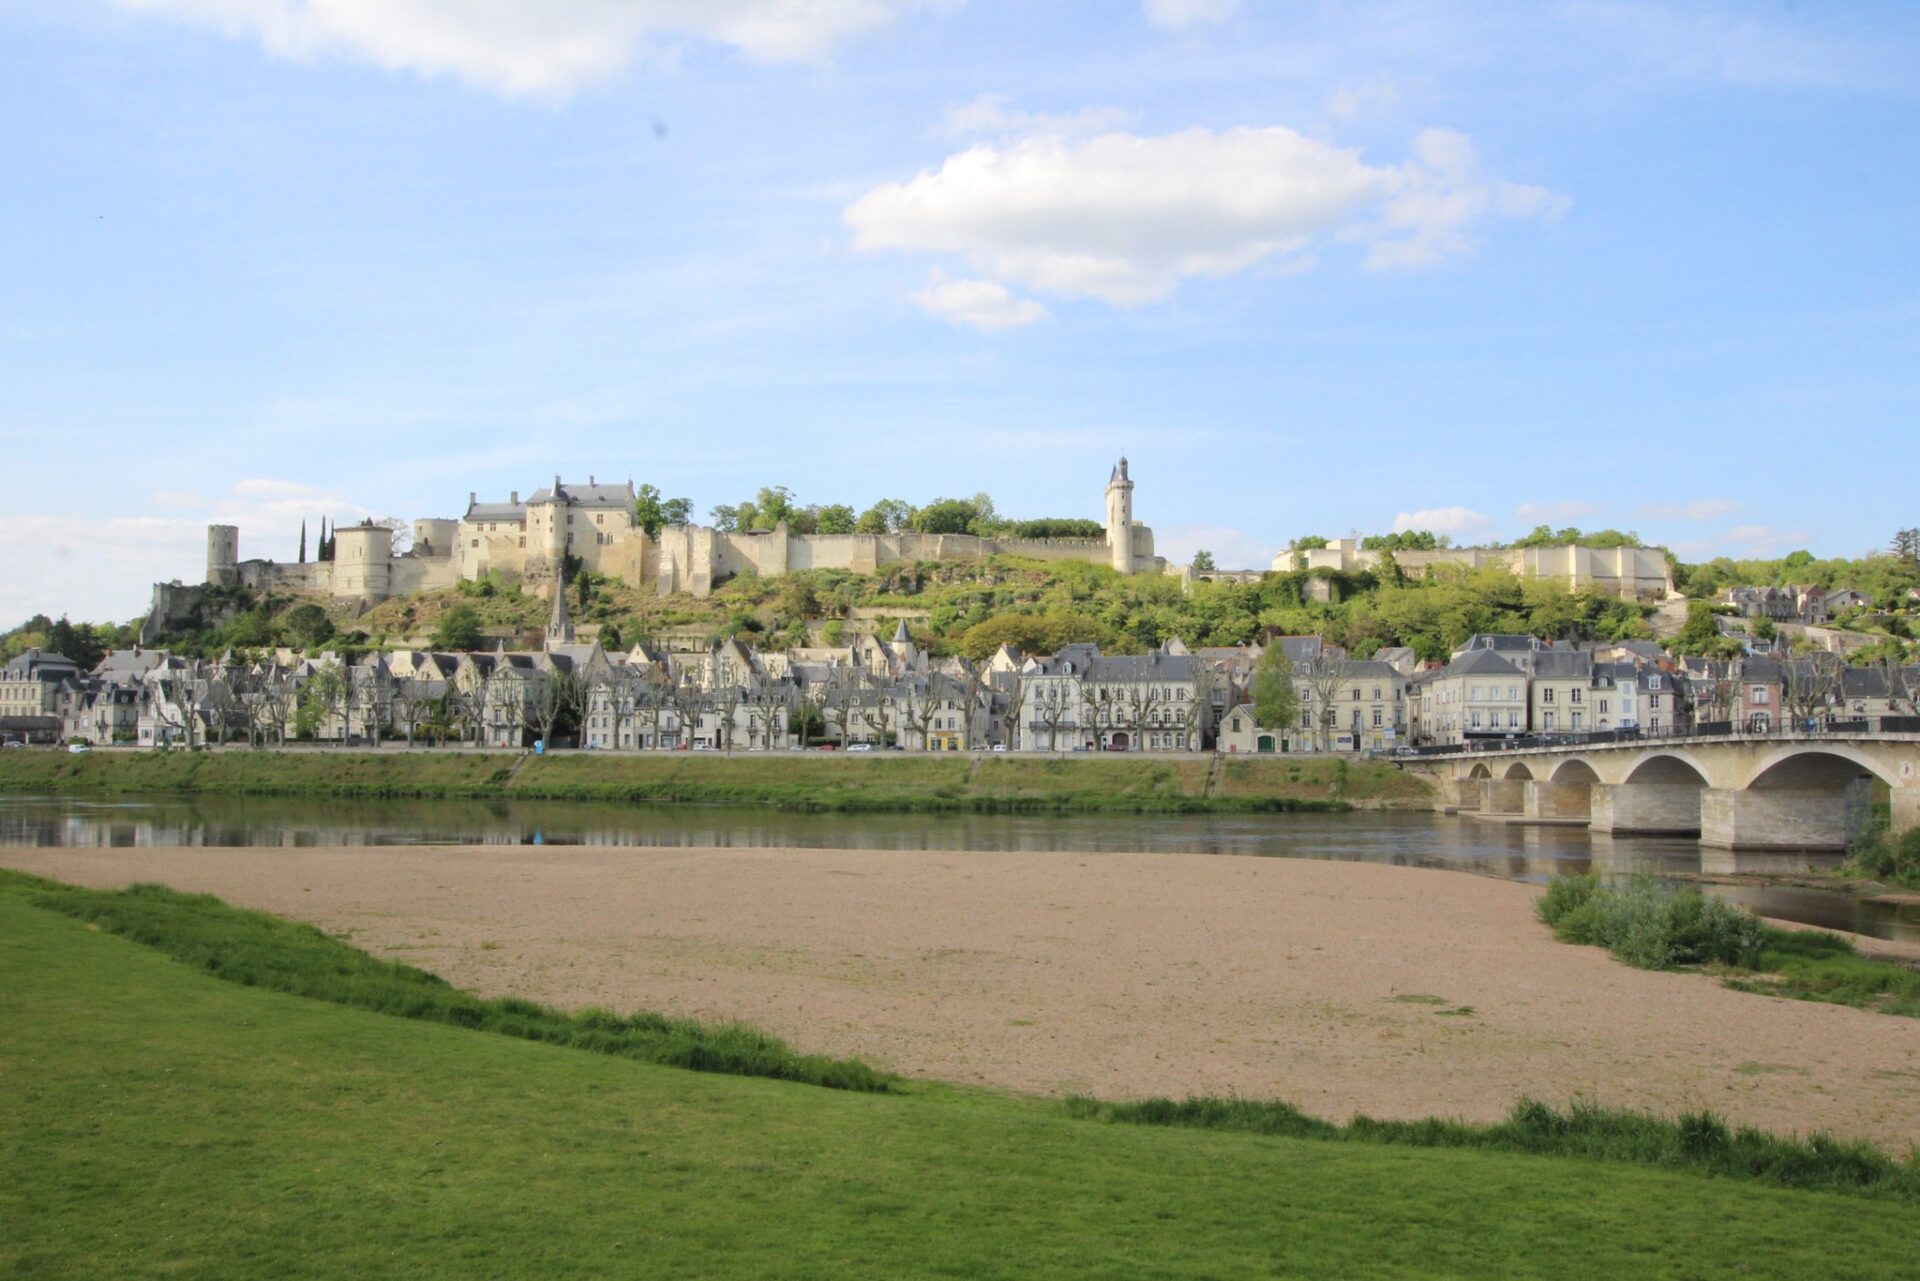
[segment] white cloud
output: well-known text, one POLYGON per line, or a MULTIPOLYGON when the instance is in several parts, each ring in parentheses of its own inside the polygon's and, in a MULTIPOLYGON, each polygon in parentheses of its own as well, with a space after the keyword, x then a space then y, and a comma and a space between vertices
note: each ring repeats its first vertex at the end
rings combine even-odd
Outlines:
POLYGON ((1454 130, 1424 129, 1411 144, 1416 161, 1399 168, 1399 181, 1374 224, 1348 230, 1347 237, 1372 243, 1364 265, 1375 270, 1427 267, 1470 252, 1475 246, 1473 228, 1491 216, 1552 221, 1564 214, 1569 201, 1543 188, 1480 178, 1475 148, 1467 136, 1454 130))
POLYGON ((1636 509, 1636 516, 1645 519, 1685 521, 1701 521, 1718 519, 1730 515, 1741 508, 1741 504, 1734 500, 1722 499, 1701 499, 1682 503, 1644 505, 1636 509))
POLYGON ((1163 531, 1156 530, 1157 552, 1175 565, 1190 563, 1194 554, 1203 549, 1212 553, 1216 565, 1223 570, 1267 570, 1279 548, 1236 528, 1196 524, 1180 524, 1163 531))
POLYGON ((346 57, 425 75, 449 74, 476 86, 510 94, 561 95, 620 73, 655 42, 685 36, 725 44, 758 61, 818 60, 848 38, 889 22, 922 0, 581 0, 115 0, 124 8, 213 27, 233 37, 253 37, 274 53, 292 58, 346 57))
POLYGON ((842 215, 862 250, 894 248, 960 255, 981 275, 1067 297, 1091 297, 1126 307, 1161 299, 1189 279, 1310 267, 1318 244, 1330 238, 1365 243, 1369 267, 1425 266, 1473 248, 1473 226, 1491 217, 1548 217, 1565 205, 1545 190, 1481 179, 1469 140, 1451 131, 1428 130, 1415 139, 1413 159, 1398 165, 1367 165, 1356 152, 1273 126, 1185 131, 1151 138, 1113 131, 1082 139, 1038 132, 1004 144, 977 144, 907 181, 877 186, 850 205, 842 215))
POLYGON ((191 508, 179 501, 193 496, 164 490, 152 496, 156 505, 172 508, 171 514, 104 517, 37 515, 0 515, 0 544, 9 549, 9 572, 0 582, 0 629, 38 613, 90 621, 124 621, 145 610, 155 581, 200 582, 204 577, 207 524, 238 525, 242 559, 295 559, 301 522, 308 521, 309 554, 315 550, 321 516, 348 522, 379 514, 350 502, 343 494, 292 481, 253 477, 239 482, 225 494, 191 508))
POLYGON ((1178 30, 1197 25, 1218 23, 1233 17, 1241 7, 1241 0, 1143 0, 1143 14, 1151 25, 1171 30, 1178 30))
POLYGON ((1513 513, 1518 520, 1551 523, 1577 520, 1594 514, 1600 510, 1596 504, 1577 501, 1546 502, 1530 502, 1517 505, 1513 513))
POLYGON ((1398 513, 1394 520, 1392 532, 1429 531, 1458 539, 1479 536, 1490 531, 1494 523, 1492 516, 1465 507, 1451 506, 1447 507, 1398 513))
POLYGON ((912 295, 911 300, 926 311, 950 322, 988 332, 1029 325, 1047 317, 1048 309, 1033 300, 1014 297, 1006 287, 991 281, 951 279, 936 269, 931 275, 927 287, 912 295))
POLYGON ((1132 119, 1133 113, 1116 107, 1092 107, 1064 113, 1036 113, 1013 108, 1004 94, 982 94, 969 102, 947 108, 938 132, 949 137, 1024 134, 1075 135, 1093 133, 1123 126, 1132 119))

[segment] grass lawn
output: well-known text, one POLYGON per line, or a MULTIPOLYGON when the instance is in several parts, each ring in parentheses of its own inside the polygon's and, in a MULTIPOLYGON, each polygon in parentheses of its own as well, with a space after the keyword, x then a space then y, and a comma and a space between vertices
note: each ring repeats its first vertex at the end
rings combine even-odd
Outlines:
POLYGON ((673 803, 758 805, 792 810, 915 811, 1195 812, 1375 807, 1429 809, 1433 797, 1423 782, 1386 764, 1293 757, 1226 761, 1214 790, 1207 790, 1212 757, 1152 758, 1106 755, 1030 756, 1014 753, 984 756, 887 752, 856 755, 790 752, 744 754, 567 752, 541 757, 508 752, 432 751, 255 751, 237 748, 204 752, 100 751, 76 756, 54 751, 0 752, 0 792, 51 794, 225 793, 389 797, 515 797, 673 803))
POLYGON ((1888 1277, 1908 1275, 1920 1212, 1905 1204, 1572 1159, 1357 1145, 1232 1132, 1096 1124, 1069 1118, 1060 1105, 915 1084, 903 1095, 861 1094, 781 1081, 709 1075, 354 1009, 230 983, 31 903, 15 881, 0 889, 0 1269, 6 1277, 1120 1277, 1888 1277))

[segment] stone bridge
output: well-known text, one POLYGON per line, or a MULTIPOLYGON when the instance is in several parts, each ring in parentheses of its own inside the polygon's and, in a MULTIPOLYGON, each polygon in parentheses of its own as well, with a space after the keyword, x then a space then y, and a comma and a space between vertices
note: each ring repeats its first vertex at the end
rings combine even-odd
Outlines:
POLYGON ((1401 767, 1436 781, 1445 807, 1507 821, 1588 825, 1595 832, 1697 835, 1704 846, 1744 850, 1843 850, 1868 822, 1876 781, 1889 789, 1894 832, 1920 827, 1920 733, 1857 734, 1803 733, 1628 739, 1618 741, 1504 746, 1402 759, 1401 767))

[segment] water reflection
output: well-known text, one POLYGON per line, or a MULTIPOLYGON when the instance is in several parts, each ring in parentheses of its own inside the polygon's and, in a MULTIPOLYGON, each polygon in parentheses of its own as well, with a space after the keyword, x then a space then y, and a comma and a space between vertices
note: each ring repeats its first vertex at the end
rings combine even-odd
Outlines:
MULTIPOLYGON (((0 845, 124 848, 159 846, 298 848, 331 845, 411 846, 427 844, 866 848, 939 851, 1114 852, 1189 852, 1356 861, 1459 870, 1527 882, 1596 867, 1664 873, 1793 873, 1834 863, 1833 856, 1745 854, 1703 849, 1690 839, 1592 834, 1580 828, 1510 826, 1429 814, 1172 815, 809 815, 752 810, 532 801, 390 801, 232 797, 110 801, 0 797, 0 845)), ((1880 936, 1920 940, 1920 911, 1860 902, 1846 893, 1778 887, 1709 885, 1708 890, 1772 916, 1880 936)))

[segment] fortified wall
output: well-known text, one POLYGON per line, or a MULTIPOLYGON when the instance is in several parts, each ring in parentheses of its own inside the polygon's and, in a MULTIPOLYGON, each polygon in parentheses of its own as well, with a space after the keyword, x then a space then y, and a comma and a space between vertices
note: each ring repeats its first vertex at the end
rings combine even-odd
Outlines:
MULTIPOLYGON (((1452 565, 1470 569, 1496 565, 1522 578, 1558 580, 1572 590, 1591 589, 1630 599, 1665 600, 1677 594, 1665 549, 1657 547, 1619 547, 1599 548, 1575 544, 1553 547, 1501 548, 1452 548, 1391 552, 1396 565, 1410 577, 1424 577, 1437 565, 1452 565)), ((1381 552, 1363 550, 1356 538, 1332 539, 1326 547, 1299 552, 1283 551, 1273 560, 1274 571, 1291 571, 1300 560, 1308 570, 1322 568, 1350 574, 1373 568, 1381 552)))
POLYGON ((463 517, 415 520, 411 550, 395 555, 391 529, 371 522, 335 528, 331 561, 240 560, 240 531, 232 525, 209 526, 205 585, 157 584, 143 635, 150 639, 199 618, 217 589, 243 587, 256 592, 279 590, 325 595, 341 606, 360 610, 383 601, 492 576, 549 591, 569 557, 587 570, 638 586, 650 583, 662 595, 683 591, 704 598, 720 583, 743 572, 773 578, 798 570, 832 568, 872 574, 887 565, 928 560, 981 559, 998 554, 1109 565, 1122 573, 1159 571, 1166 563, 1155 555, 1152 530, 1132 520, 1132 484, 1124 457, 1113 470, 1106 492, 1107 533, 1098 539, 1002 539, 959 534, 795 535, 783 522, 771 531, 724 531, 704 526, 670 526, 652 538, 637 522, 633 484, 566 484, 556 475, 551 487, 536 491, 523 503, 517 490, 504 502, 481 502, 475 492, 463 517))

